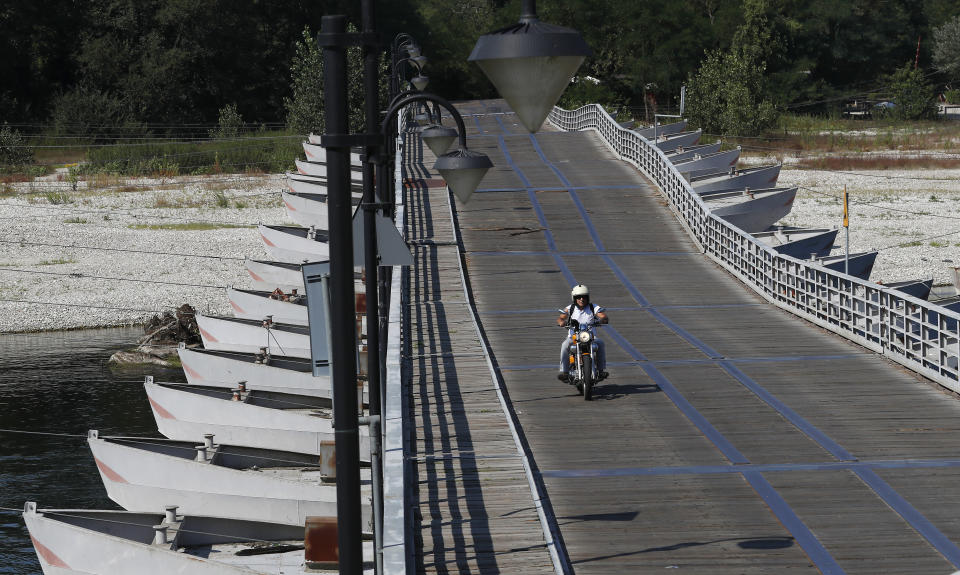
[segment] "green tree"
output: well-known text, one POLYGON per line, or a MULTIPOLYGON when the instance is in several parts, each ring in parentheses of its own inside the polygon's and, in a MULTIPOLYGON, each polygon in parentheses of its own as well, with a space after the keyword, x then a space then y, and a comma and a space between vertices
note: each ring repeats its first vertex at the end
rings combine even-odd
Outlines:
POLYGON ((707 132, 731 135, 755 135, 773 124, 778 116, 765 75, 768 60, 782 60, 786 43, 770 22, 783 9, 779 2, 767 0, 745 0, 745 19, 734 35, 734 41, 729 50, 708 52, 696 75, 691 75, 688 81, 688 102, 687 115, 692 122, 707 132))
POLYGON ((893 107, 884 109, 883 115, 892 119, 906 121, 910 120, 929 119, 935 117, 937 112, 934 89, 926 80, 922 69, 914 68, 911 62, 909 62, 883 78, 889 92, 889 96, 893 103, 893 107))
MULTIPOLYGON (((301 33, 301 40, 297 42, 294 56, 290 66, 290 76, 291 96, 283 100, 288 128, 300 134, 324 132, 324 82, 323 51, 308 27, 301 33)), ((363 80, 364 72, 361 47, 356 46, 348 48, 347 63, 349 110, 351 131, 355 133, 365 131, 365 116, 363 108, 364 88, 363 80)), ((387 63, 382 55, 378 67, 379 83, 378 106, 381 110, 386 104, 388 86, 386 80, 387 63)), ((348 33, 357 33, 357 29, 352 23, 348 25, 348 33)), ((373 126, 372 130, 378 130, 380 126, 373 126)))
POLYGON ((283 100, 286 111, 286 122, 289 129, 301 134, 314 133, 323 133, 325 128, 324 117, 323 82, 323 53, 307 26, 302 32, 301 40, 297 42, 295 54, 290 67, 291 81, 291 96, 283 100))
POLYGON ((691 76, 688 82, 688 102, 686 114, 691 122, 708 133, 730 135, 755 135, 774 124, 777 117, 776 109, 772 101, 764 95, 764 65, 751 61, 737 50, 728 52, 713 51, 708 54, 696 75, 691 76))
POLYGON ((960 80, 960 14, 933 30, 934 43, 933 54, 933 63, 938 70, 946 74, 952 79, 960 80))

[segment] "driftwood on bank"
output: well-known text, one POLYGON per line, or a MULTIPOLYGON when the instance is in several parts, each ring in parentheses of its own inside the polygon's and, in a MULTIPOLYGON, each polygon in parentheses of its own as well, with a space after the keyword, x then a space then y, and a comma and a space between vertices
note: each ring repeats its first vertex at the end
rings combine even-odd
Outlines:
POLYGON ((137 340, 138 347, 132 350, 116 352, 110 359, 110 363, 127 365, 144 364, 152 364, 168 367, 175 366, 170 360, 176 353, 176 347, 182 342, 189 346, 194 346, 202 343, 196 321, 194 308, 187 304, 183 304, 175 313, 164 312, 162 316, 156 314, 144 327, 145 334, 137 340))

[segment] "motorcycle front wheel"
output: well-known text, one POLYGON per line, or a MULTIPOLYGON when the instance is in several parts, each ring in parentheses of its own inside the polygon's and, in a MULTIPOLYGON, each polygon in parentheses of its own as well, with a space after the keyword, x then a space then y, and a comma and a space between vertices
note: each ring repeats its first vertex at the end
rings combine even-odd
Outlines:
POLYGON ((582 358, 582 370, 583 374, 582 385, 582 391, 584 400, 589 401, 592 399, 592 391, 594 382, 593 379, 593 370, 592 359, 590 356, 584 355, 582 358))

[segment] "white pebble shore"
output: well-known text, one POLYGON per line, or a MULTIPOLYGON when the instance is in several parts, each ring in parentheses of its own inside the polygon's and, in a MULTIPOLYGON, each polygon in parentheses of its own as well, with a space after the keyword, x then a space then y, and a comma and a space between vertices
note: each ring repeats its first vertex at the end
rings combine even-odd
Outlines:
MULTIPOLYGON (((290 223, 280 201, 283 175, 189 177, 160 180, 133 180, 96 192, 86 192, 82 181, 76 192, 63 182, 49 181, 15 185, 16 195, 0 197, 0 219, 5 223, 4 246, 0 253, 0 333, 140 324, 155 314, 187 303, 206 314, 230 314, 225 286, 250 287, 243 258, 269 259, 255 227, 256 223, 290 223), (133 226, 182 223, 205 222, 252 226, 203 230, 142 229, 133 226), (61 190, 70 201, 52 204, 45 192, 61 190), (147 189, 129 191, 136 184, 147 189), (225 198, 230 207, 221 207, 225 198)), ((960 170, 907 170, 861 171, 855 174, 791 169, 788 162, 781 171, 778 186, 802 186, 791 212, 781 223, 801 227, 840 227, 843 218, 839 196, 846 185, 851 200, 850 251, 881 249, 871 280, 884 282, 932 277, 938 286, 951 282, 952 267, 960 265, 960 170)), ((751 157, 749 164, 770 163, 751 157)), ((843 229, 836 242, 843 246, 843 229)))
POLYGON ((172 178, 163 180, 132 180, 95 192, 87 192, 82 182, 77 191, 56 181, 16 185, 17 195, 0 197, 0 217, 6 225, 0 257, 0 333, 140 324, 164 310, 172 311, 186 302, 205 314, 228 314, 231 309, 224 290, 227 286, 250 287, 243 258, 267 258, 256 228, 256 223, 289 223, 280 198, 284 177, 275 175, 258 177, 221 176, 172 178), (180 224, 200 222, 252 226, 198 230, 137 228, 143 225, 180 224), (58 186, 69 201, 52 204, 46 195, 58 186), (146 190, 128 191, 132 185, 146 186, 146 190), (219 207, 226 200, 230 207, 219 207))

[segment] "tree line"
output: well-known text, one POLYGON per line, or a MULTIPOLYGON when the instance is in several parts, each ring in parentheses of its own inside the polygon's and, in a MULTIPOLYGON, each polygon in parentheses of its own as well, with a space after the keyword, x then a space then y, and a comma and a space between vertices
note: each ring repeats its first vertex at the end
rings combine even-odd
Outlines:
MULTIPOLYGON (((0 17, 0 121, 29 131, 32 124, 56 134, 93 138, 194 133, 200 137, 228 111, 252 125, 287 126, 303 109, 301 98, 316 98, 323 86, 303 87, 304 58, 312 58, 308 38, 318 31, 323 13, 345 13, 359 25, 359 2, 348 0, 56 0, 40 3, 29 0, 1 0, 0 17)), ((846 101, 892 87, 895 75, 909 69, 927 89, 940 91, 960 78, 960 0, 540 0, 537 11, 543 21, 579 29, 594 51, 562 102, 569 107, 594 100, 639 116, 677 109, 681 85, 690 87, 690 104, 726 117, 721 130, 744 124, 756 129, 784 110, 815 114, 836 113, 846 101), (733 107, 748 111, 749 117, 739 117, 733 107), (705 101, 720 95, 724 102, 705 101)), ((416 37, 429 61, 430 90, 451 99, 495 97, 493 88, 467 58, 478 35, 515 22, 520 12, 519 0, 393 0, 377 4, 380 33, 387 44, 400 31, 416 37)))

